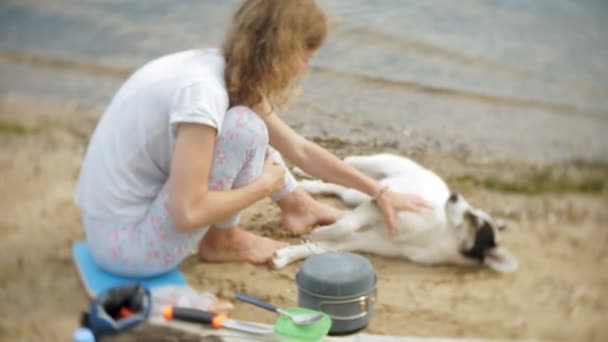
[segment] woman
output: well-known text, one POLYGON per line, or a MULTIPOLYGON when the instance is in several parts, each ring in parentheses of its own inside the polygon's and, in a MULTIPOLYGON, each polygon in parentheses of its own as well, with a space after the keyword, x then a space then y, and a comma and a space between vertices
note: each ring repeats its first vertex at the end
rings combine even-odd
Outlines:
POLYGON ((375 197, 390 227, 394 232, 396 211, 419 210, 426 205, 417 197, 397 194, 381 188, 376 181, 348 166, 324 149, 300 136, 287 126, 272 110, 285 104, 296 79, 307 71, 308 61, 326 37, 326 19, 313 0, 246 0, 237 11, 221 50, 192 50, 169 55, 150 62, 134 73, 116 93, 93 134, 82 165, 77 194, 77 203, 82 209, 84 226, 93 256, 100 266, 111 272, 127 276, 150 276, 164 272, 178 265, 197 245, 201 259, 208 261, 246 261, 264 264, 285 244, 244 231, 238 225, 240 211, 269 195, 281 208, 281 226, 294 233, 304 233, 310 226, 334 222, 339 212, 316 201, 296 187, 296 181, 286 169, 280 154, 313 176, 360 190, 375 197))

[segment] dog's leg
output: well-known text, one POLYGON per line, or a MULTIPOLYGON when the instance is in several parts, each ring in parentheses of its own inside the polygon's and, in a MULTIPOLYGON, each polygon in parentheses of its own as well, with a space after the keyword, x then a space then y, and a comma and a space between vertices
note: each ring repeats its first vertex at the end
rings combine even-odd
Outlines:
POLYGON ((361 232, 354 232, 349 236, 343 239, 334 241, 321 241, 313 243, 309 243, 283 248, 275 252, 275 255, 272 260, 274 267, 281 268, 292 262, 303 259, 313 255, 333 251, 339 252, 341 251, 362 252, 380 256, 406 258, 422 264, 434 264, 438 262, 435 258, 429 256, 430 253, 422 248, 416 247, 406 250, 396 241, 387 240, 386 237, 380 234, 374 229, 361 232))
POLYGON ((291 171, 292 171, 293 174, 299 177, 304 178, 312 179, 315 178, 301 169, 302 168, 297 167, 293 167, 291 171))
POLYGON ((306 192, 310 194, 313 194, 320 195, 318 194, 339 195, 348 189, 340 185, 329 183, 324 182, 320 180, 303 180, 298 183, 298 186, 306 192))
POLYGON ((356 232, 348 237, 339 241, 318 241, 306 243, 298 245, 290 246, 277 250, 273 256, 272 263, 275 268, 282 268, 295 261, 307 258, 313 255, 329 252, 352 251, 358 251, 367 252, 379 255, 393 256, 398 254, 395 248, 373 230, 363 232, 356 232))
POLYGON ((275 251, 272 261, 273 266, 276 268, 283 268, 288 264, 298 260, 303 259, 315 254, 320 254, 328 251, 326 244, 322 243, 303 243, 303 244, 285 247, 275 251))
POLYGON ((336 242, 332 247, 335 251, 348 251, 368 253, 375 255, 391 257, 398 257, 402 256, 401 249, 397 243, 388 240, 374 229, 371 229, 366 231, 353 233, 351 238, 343 241, 336 242))
POLYGON ((375 154, 377 155, 361 156, 351 156, 344 159, 345 163, 376 179, 380 179, 392 176, 393 175, 405 172, 414 168, 421 168, 420 165, 405 157, 392 154, 375 154))
POLYGON ((348 239, 354 232, 365 226, 367 226, 382 220, 380 214, 374 204, 368 201, 344 216, 333 224, 314 229, 311 233, 311 238, 316 241, 328 241, 348 239))
POLYGON ((346 205, 353 207, 365 202, 370 198, 369 196, 356 190, 347 188, 340 185, 325 182, 318 180, 303 180, 298 183, 298 186, 308 193, 311 194, 326 194, 338 196, 346 205))

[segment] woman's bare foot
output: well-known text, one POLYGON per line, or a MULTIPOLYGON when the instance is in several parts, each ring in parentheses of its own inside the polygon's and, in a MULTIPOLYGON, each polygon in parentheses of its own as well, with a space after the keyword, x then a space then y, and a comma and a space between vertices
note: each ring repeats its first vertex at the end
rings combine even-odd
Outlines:
POLYGON ((344 214, 344 212, 321 202, 317 201, 301 189, 296 189, 284 198, 277 202, 281 210, 281 226, 287 231, 299 235, 306 233, 314 226, 318 224, 324 225, 333 223, 344 214))
POLYGON ((236 226, 223 229, 210 228, 199 244, 199 256, 201 260, 211 262, 247 261, 256 264, 263 264, 270 261, 275 251, 278 249, 288 246, 288 244, 263 237, 247 232, 236 226))

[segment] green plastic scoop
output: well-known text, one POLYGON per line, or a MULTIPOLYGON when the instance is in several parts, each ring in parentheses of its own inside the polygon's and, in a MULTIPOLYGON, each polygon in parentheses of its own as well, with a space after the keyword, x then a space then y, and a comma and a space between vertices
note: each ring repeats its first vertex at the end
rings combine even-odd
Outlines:
POLYGON ((331 318, 327 314, 317 311, 309 309, 297 307, 292 307, 285 310, 288 312, 295 315, 318 314, 323 315, 323 318, 311 324, 305 325, 297 325, 290 319, 287 316, 281 315, 276 322, 274 328, 274 332, 281 342, 314 342, 321 341, 329 332, 332 322, 331 318))

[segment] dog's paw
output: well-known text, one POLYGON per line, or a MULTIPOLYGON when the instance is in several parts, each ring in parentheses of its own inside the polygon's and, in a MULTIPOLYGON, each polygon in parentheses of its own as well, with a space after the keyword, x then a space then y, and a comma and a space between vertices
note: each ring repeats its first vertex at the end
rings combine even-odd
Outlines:
POLYGON ((271 262, 271 266, 275 269, 281 269, 291 263, 291 259, 287 257, 282 257, 275 254, 272 259, 271 262))
POLYGON ((322 181, 316 180, 303 180, 298 183, 298 186, 306 192, 310 194, 320 194, 324 192, 325 190, 324 184, 322 181))
POLYGON ((288 263, 289 265, 289 260, 285 258, 281 258, 276 256, 274 256, 271 261, 271 266, 275 269, 280 269, 284 268, 288 263))
POLYGON ((289 257, 291 253, 290 251, 290 247, 284 247, 286 248, 282 248, 275 251, 271 261, 272 266, 276 269, 280 269, 283 268, 291 262, 291 258, 289 257))
POLYGON ((285 258, 287 257, 292 253, 290 252, 293 246, 286 246, 288 247, 281 248, 275 251, 273 257, 274 258, 285 258))

